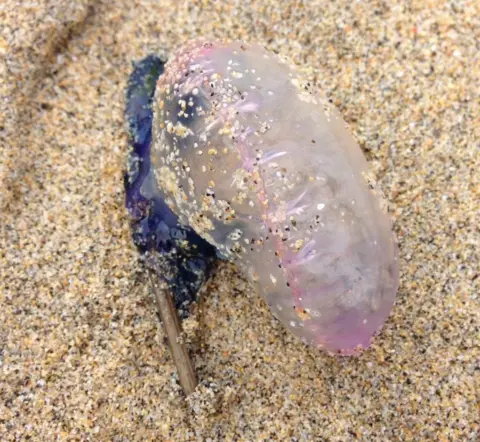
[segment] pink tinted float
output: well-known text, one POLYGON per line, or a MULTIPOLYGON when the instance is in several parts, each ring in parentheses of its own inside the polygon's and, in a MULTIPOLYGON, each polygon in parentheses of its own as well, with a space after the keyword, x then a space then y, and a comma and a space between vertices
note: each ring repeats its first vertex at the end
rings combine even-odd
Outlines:
POLYGON ((223 256, 236 262, 258 286, 261 294, 276 317, 294 334, 304 342, 331 352, 350 354, 369 345, 373 336, 381 327, 393 307, 398 284, 397 245, 390 218, 361 151, 339 114, 324 98, 313 92, 309 83, 301 79, 289 62, 257 45, 240 42, 191 42, 173 55, 158 81, 154 104, 152 161, 155 178, 167 202, 183 223, 190 226, 201 236, 216 247, 223 256))

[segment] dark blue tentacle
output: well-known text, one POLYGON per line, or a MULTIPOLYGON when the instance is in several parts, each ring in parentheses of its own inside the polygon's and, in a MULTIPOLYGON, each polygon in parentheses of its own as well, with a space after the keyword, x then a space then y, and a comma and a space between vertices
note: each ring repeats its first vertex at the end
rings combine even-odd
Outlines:
POLYGON ((216 261, 216 253, 214 247, 201 238, 189 227, 180 224, 177 217, 166 204, 151 171, 150 153, 152 137, 152 122, 153 118, 152 103, 158 78, 163 73, 164 63, 160 58, 150 55, 134 65, 134 69, 129 79, 126 95, 126 106, 125 115, 128 126, 129 153, 127 171, 125 175, 126 207, 131 217, 132 233, 134 242, 148 263, 156 272, 158 276, 167 282, 174 297, 176 307, 182 317, 188 316, 188 305, 196 299, 197 292, 208 276, 216 261))

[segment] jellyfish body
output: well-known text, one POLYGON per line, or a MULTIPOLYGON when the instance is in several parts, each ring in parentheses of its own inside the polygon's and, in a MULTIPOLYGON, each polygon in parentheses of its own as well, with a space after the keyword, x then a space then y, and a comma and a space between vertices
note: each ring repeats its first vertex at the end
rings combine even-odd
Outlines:
POLYGON ((162 74, 164 67, 162 60, 155 56, 148 56, 135 65, 127 86, 125 115, 128 124, 129 142, 128 166, 125 178, 126 206, 131 218, 133 239, 145 262, 156 274, 159 279, 167 283, 181 318, 187 318, 190 304, 196 300, 198 291, 210 273, 217 259, 215 249, 190 228, 178 222, 178 218, 165 202, 163 195, 153 178, 150 159, 152 134, 152 101, 158 77, 162 74))
POLYGON ((391 223, 362 153, 336 110, 324 99, 312 92, 309 83, 302 80, 288 62, 256 45, 239 42, 191 42, 172 56, 158 80, 154 101, 153 141, 151 155, 153 178, 167 204, 184 226, 189 226, 223 256, 236 262, 258 284, 260 292, 273 312, 283 324, 303 341, 331 352, 349 354, 369 345, 372 337, 380 328, 392 309, 398 284, 397 246, 391 223))

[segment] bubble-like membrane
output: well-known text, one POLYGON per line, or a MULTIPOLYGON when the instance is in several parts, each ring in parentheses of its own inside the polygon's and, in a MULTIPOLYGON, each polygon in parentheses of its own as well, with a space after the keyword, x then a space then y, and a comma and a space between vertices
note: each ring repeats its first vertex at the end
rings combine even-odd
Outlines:
POLYGON ((153 105, 154 115, 152 130, 151 180, 142 182, 140 193, 151 202, 159 192, 181 226, 187 226, 216 248, 220 255, 237 263, 258 285, 260 292, 273 312, 289 330, 305 342, 331 352, 349 354, 369 345, 372 337, 380 328, 392 309, 398 285, 397 245, 382 197, 368 171, 366 160, 338 112, 299 75, 289 62, 257 45, 238 42, 191 42, 174 54, 165 66, 165 72, 158 78, 153 105))

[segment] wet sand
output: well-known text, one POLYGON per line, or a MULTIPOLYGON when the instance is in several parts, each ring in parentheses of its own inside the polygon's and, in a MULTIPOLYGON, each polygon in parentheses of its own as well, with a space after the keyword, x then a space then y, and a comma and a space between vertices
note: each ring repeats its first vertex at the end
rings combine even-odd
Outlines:
POLYGON ((474 2, 405 1, 264 1, 226 2, 164 0, 135 2, 46 1, 24 3, 8 0, 0 8, 0 349, 0 439, 7 441, 225 441, 424 441, 476 441, 479 436, 480 285, 479 256, 480 177, 479 8, 474 2), (124 202, 122 175, 126 152, 122 99, 132 62, 152 52, 167 54, 188 39, 200 36, 255 40, 292 58, 339 109, 365 153, 392 209, 400 245, 401 278, 396 307, 373 346, 358 358, 335 358, 306 347, 287 333, 273 317, 252 287, 229 265, 222 265, 203 291, 205 295, 194 316, 185 323, 201 386, 187 402, 182 396, 145 276, 132 245, 124 202))

